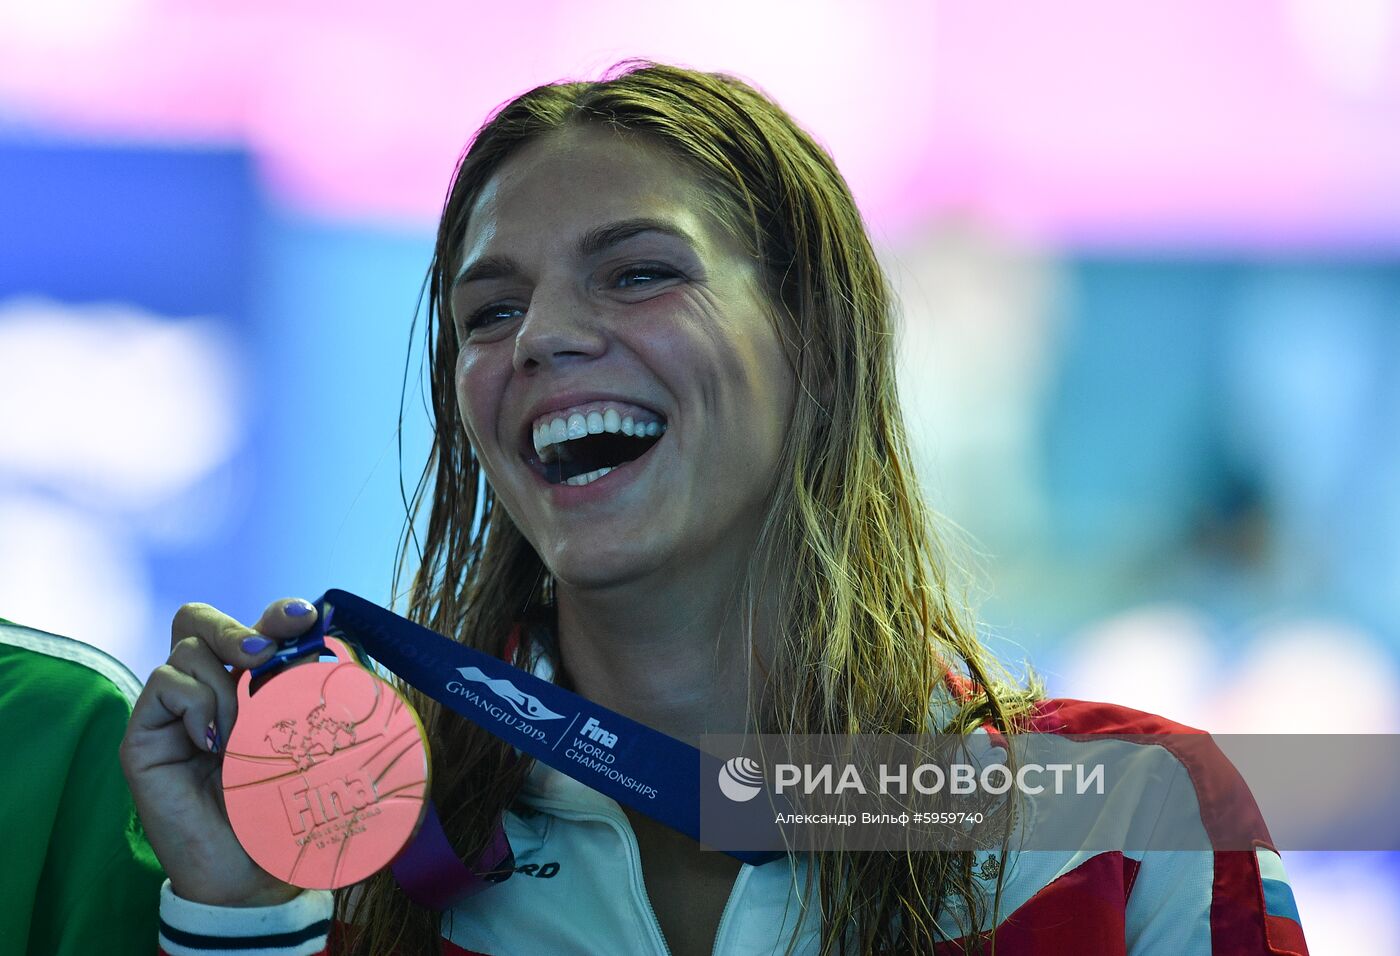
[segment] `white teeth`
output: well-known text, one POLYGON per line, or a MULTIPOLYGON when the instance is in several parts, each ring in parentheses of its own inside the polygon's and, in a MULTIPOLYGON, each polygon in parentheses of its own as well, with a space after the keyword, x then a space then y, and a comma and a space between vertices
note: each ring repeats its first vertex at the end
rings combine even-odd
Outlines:
POLYGON ((541 461, 550 462, 557 460, 562 452, 560 448, 564 443, 592 435, 607 433, 619 433, 634 437, 655 437, 666 433, 666 424, 659 421, 636 421, 632 415, 624 415, 615 408, 605 407, 584 412, 577 412, 540 422, 532 428, 532 442, 536 453, 541 461))
POLYGON ((591 483, 611 472, 614 469, 610 467, 605 467, 600 469, 570 478, 565 480, 565 483, 574 486, 583 486, 591 483))

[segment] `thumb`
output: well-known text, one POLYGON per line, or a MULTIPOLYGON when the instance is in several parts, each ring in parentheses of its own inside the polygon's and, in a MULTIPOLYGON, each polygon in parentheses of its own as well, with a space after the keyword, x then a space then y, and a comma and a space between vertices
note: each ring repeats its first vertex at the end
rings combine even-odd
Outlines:
POLYGON ((300 598, 290 598, 274 601, 265 609, 254 628, 258 633, 274 640, 282 640, 298 636, 310 630, 317 620, 317 609, 307 600, 300 598))

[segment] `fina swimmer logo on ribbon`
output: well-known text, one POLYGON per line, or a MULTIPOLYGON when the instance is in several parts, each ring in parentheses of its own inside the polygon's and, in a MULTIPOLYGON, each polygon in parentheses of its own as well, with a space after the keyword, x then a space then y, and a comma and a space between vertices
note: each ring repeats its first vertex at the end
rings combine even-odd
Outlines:
POLYGON ((521 717, 532 720, 544 720, 561 719, 564 715, 553 711, 543 705, 539 699, 518 689, 509 680, 490 677, 475 667, 461 667, 456 670, 466 680, 483 684, 493 693, 507 703, 521 717))

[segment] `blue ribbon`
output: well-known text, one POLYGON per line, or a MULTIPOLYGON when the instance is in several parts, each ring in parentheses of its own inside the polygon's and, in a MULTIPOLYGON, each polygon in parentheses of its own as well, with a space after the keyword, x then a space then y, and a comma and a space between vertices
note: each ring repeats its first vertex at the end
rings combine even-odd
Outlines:
MULTIPOLYGON (((284 651, 288 658, 304 655, 317 646, 328 627, 338 631, 403 680, 481 728, 566 775, 687 836, 699 841, 701 780, 715 780, 723 763, 716 757, 473 648, 458 643, 348 592, 332 589, 318 601, 318 626, 284 651)), ((743 862, 758 865, 784 855, 771 851, 722 851, 743 862)))

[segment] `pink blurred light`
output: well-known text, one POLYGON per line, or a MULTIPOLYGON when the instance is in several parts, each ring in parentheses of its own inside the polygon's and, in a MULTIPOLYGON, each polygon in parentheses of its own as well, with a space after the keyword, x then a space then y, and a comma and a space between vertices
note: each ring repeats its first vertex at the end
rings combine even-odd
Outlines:
MULTIPOLYGON (((1054 240, 1222 241, 1272 245, 1392 243, 1400 237, 1400 46, 1393 34, 1368 40, 1373 66, 1337 77, 1335 44, 1358 31, 1320 27, 1361 0, 1294 0, 1295 11, 1259 0, 1223 5, 1196 0, 1150 5, 1091 0, 1009 7, 958 2, 807 3, 802 7, 737 0, 641 7, 612 0, 587 4, 533 0, 484 8, 436 0, 407 5, 254 2, 235 5, 122 0, 101 21, 72 16, 78 0, 56 0, 48 18, 0 11, 0 111, 46 128, 80 135, 199 142, 247 142, 277 195, 304 208, 335 215, 428 223, 438 211, 452 164, 476 125, 499 102, 540 81, 593 74, 624 56, 642 55, 735 72, 762 84, 831 148, 876 227, 890 234, 942 211, 975 218, 1014 234, 1054 240)), ((1373 19, 1381 31, 1395 32, 1393 20, 1373 19)))

